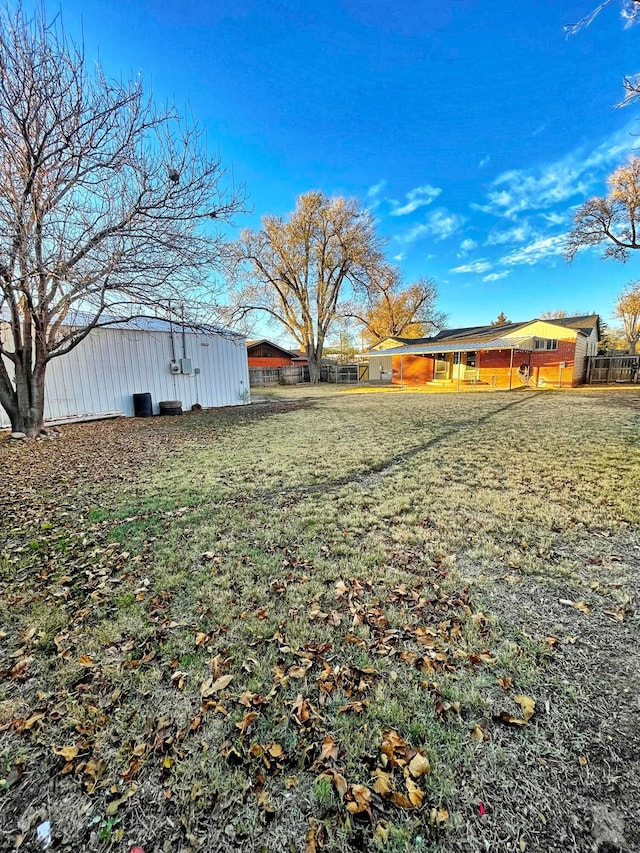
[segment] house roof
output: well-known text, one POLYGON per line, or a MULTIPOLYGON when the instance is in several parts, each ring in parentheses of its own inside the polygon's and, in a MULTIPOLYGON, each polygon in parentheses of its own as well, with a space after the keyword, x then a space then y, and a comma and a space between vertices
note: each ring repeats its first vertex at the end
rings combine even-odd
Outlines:
POLYGON ((397 341, 404 346, 379 350, 370 350, 368 355, 378 357, 399 354, 424 354, 444 352, 484 350, 495 349, 516 349, 527 350, 526 344, 530 344, 532 338, 525 336, 504 338, 507 334, 511 335, 519 330, 524 330, 534 322, 542 322, 574 329, 588 337, 593 329, 597 328, 599 333, 599 316, 595 314, 573 317, 555 318, 547 320, 534 319, 521 322, 503 324, 498 326, 490 325, 444 329, 434 336, 426 338, 408 338, 390 337, 383 339, 397 341))
POLYGON ((482 340, 451 342, 439 342, 432 339, 426 342, 389 349, 369 352, 369 357, 383 357, 393 355, 423 355, 453 352, 466 352, 480 350, 510 350, 531 351, 532 337, 513 337, 511 338, 495 338, 487 340, 482 340))
POLYGON ((260 339, 256 340, 247 340, 246 343, 248 349, 252 349, 251 348, 261 344, 266 344, 281 352, 290 357, 297 357, 297 351, 293 351, 279 345, 270 340, 266 339, 260 339))
POLYGON ((597 329, 598 338, 600 338, 600 319, 598 314, 592 314, 590 315, 583 315, 572 317, 554 318, 546 321, 567 327, 576 329, 587 336, 589 336, 593 329, 597 329))

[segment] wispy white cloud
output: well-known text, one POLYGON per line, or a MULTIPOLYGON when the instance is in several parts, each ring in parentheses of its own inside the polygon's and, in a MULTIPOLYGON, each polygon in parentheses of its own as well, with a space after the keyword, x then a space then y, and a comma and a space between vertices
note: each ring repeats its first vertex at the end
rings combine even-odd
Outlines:
POLYGON ((469 273, 480 274, 486 272, 492 268, 492 263, 485 259, 480 259, 471 263, 462 265, 451 269, 451 272, 458 273, 469 273))
POLYGON ((476 241, 470 238, 465 238, 461 243, 459 248, 460 252, 459 256, 463 256, 477 248, 478 244, 476 241))
POLYGON ((387 181, 385 179, 381 179, 379 182, 371 186, 367 191, 367 197, 371 199, 377 198, 387 185, 387 181))
POLYGON ((494 231, 489 234, 485 243, 486 246, 501 245, 508 243, 521 243, 529 239, 532 233, 532 228, 526 223, 524 223, 505 230, 494 231))
POLYGON ((482 281, 487 282, 496 281, 504 278, 510 275, 510 270, 494 273, 489 274, 483 277, 482 281))
POLYGON ((479 161, 478 166, 479 168, 483 168, 489 163, 491 159, 491 155, 486 155, 479 161))
POLYGON ((405 194, 406 203, 402 204, 394 200, 389 200, 392 206, 391 215, 396 216, 402 216, 407 215, 424 206, 431 204, 441 193, 443 189, 426 184, 428 185, 419 186, 411 190, 405 194))
POLYGON ((522 247, 511 252, 500 259, 500 264, 505 266, 522 265, 534 265, 540 261, 549 257, 563 254, 566 238, 564 234, 559 235, 544 237, 539 237, 526 246, 522 247))
POLYGON ((439 242, 448 238, 460 230, 465 221, 465 218, 457 214, 452 213, 444 209, 440 209, 430 213, 425 222, 416 225, 404 234, 396 236, 396 240, 401 243, 408 244, 426 237, 431 237, 434 241, 439 242))
POLYGON ((540 214, 545 221, 553 225, 558 225, 563 224, 566 220, 566 216, 558 213, 550 212, 552 213, 546 213, 540 214))
POLYGON ((394 256, 393 255, 393 260, 397 261, 398 263, 403 261, 406 255, 406 253, 405 252, 401 252, 394 256))
POLYGON ((602 182, 607 171, 626 157, 637 145, 637 141, 630 133, 634 126, 629 126, 615 133, 590 152, 579 148, 558 160, 536 169, 517 169, 504 172, 493 182, 485 204, 471 204, 474 209, 508 218, 514 218, 524 211, 544 211, 577 196, 583 198, 602 182))
POLYGON ((442 209, 431 213, 427 220, 427 225, 434 235, 436 241, 444 240, 450 237, 459 231, 462 227, 465 221, 464 217, 442 209))

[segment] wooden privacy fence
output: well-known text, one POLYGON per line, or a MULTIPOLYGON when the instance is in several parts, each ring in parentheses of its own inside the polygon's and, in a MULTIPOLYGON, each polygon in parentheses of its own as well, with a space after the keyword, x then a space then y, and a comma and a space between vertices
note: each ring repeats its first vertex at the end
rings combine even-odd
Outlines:
MULTIPOLYGON (((258 368, 249 368, 249 379, 251 387, 263 387, 281 385, 293 385, 310 381, 308 366, 302 367, 258 368)), ((369 381, 369 370, 367 362, 359 364, 322 364, 320 372, 320 381, 339 384, 352 384, 369 381)))
POLYGON ((640 356, 627 356, 595 356, 587 358, 586 384, 637 384, 640 380, 640 356))
POLYGON ((357 364, 325 364, 321 366, 321 382, 340 384, 344 383, 349 384, 354 384, 359 382, 368 381, 369 377, 368 364, 357 364))
POLYGON ((251 387, 262 387, 278 385, 292 385, 309 381, 309 376, 308 367, 298 366, 292 367, 266 368, 249 368, 249 381, 251 387))

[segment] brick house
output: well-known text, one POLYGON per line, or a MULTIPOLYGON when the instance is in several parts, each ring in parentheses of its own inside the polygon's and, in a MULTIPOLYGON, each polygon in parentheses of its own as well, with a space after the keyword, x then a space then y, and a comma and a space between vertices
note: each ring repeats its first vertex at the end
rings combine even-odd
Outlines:
POLYGON ((265 339, 247 341, 247 355, 249 368, 269 368, 290 367, 298 364, 297 357, 293 352, 265 339))
POLYGON ((443 330, 436 336, 421 339, 387 338, 374 345, 368 353, 371 379, 399 384, 416 386, 429 384, 456 387, 466 384, 478 384, 501 388, 514 388, 522 385, 562 387, 580 385, 585 378, 587 356, 596 355, 600 333, 599 316, 594 314, 581 316, 545 320, 535 319, 526 322, 443 330))

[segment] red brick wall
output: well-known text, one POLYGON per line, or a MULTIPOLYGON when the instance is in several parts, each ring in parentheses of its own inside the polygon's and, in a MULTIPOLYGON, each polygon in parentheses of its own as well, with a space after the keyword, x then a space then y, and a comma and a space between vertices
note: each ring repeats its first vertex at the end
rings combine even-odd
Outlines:
POLYGON ((248 356, 248 364, 249 368, 270 368, 287 367, 292 366, 292 359, 284 357, 260 357, 248 356))
MULTIPOLYGON (((513 387, 517 387, 522 384, 518 378, 517 369, 522 364, 529 364, 531 369, 532 385, 539 384, 542 379, 545 384, 558 385, 560 374, 559 362, 565 362, 565 366, 562 370, 562 386, 573 386, 573 376, 575 341, 569 340, 559 340, 558 349, 551 351, 543 350, 527 353, 514 351, 513 360, 513 387)), ((480 352, 479 359, 479 367, 480 381, 500 387, 509 387, 509 374, 510 352, 496 350, 486 352, 480 352)))
POLYGON ((401 357, 402 359, 402 384, 411 385, 423 385, 433 379, 434 365, 434 359, 427 357, 407 355, 403 356, 392 356, 392 384, 401 384, 401 357))

